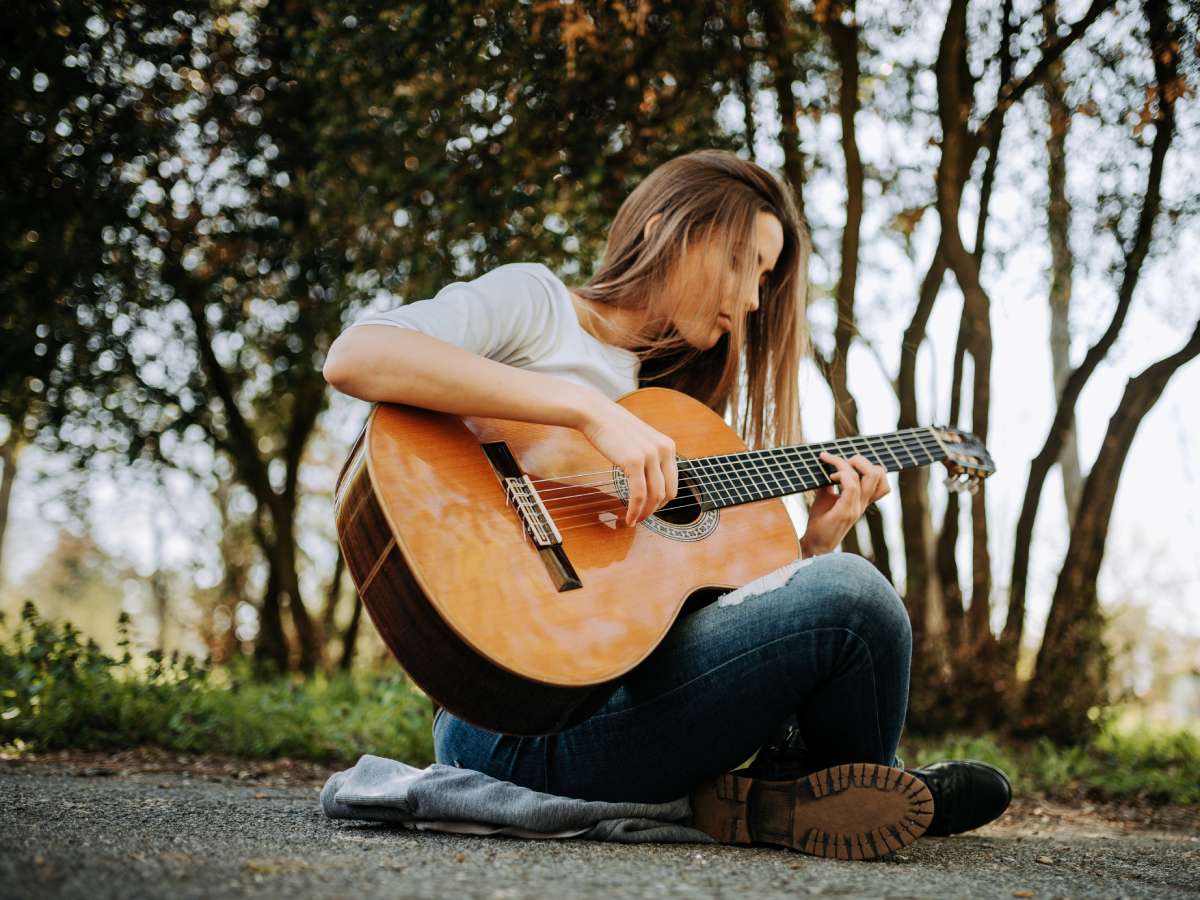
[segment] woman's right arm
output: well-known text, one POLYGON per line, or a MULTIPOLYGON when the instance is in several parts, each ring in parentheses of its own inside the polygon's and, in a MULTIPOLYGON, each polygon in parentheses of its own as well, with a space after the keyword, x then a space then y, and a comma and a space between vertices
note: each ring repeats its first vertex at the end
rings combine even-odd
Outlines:
POLYGON ((362 325, 346 329, 332 344, 322 370, 326 381, 341 392, 369 402, 392 402, 460 415, 482 416, 569 427, 580 430, 603 455, 625 471, 629 486, 628 524, 635 524, 676 496, 677 480, 674 442, 594 388, 497 362, 413 329, 386 325, 362 325))
POLYGON ((322 371, 327 382, 344 393, 371 402, 388 402, 405 404, 461 415, 476 415, 579 428, 585 420, 588 407, 596 404, 595 397, 605 398, 593 389, 491 360, 413 329, 386 325, 362 325, 347 329, 333 342, 322 371))

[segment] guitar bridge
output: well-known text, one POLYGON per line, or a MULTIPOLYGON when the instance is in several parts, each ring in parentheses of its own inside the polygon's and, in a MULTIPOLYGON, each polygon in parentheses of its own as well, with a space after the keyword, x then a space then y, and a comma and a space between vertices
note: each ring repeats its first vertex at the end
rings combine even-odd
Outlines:
POLYGON ((504 490, 508 501, 514 506, 526 532, 533 542, 557 590, 561 592, 581 588, 582 583, 562 546, 562 537, 531 481, 522 471, 506 442, 498 441, 480 444, 504 490))
POLYGON ((562 538, 549 513, 528 476, 522 475, 518 477, 505 477, 506 494, 515 507, 528 533, 538 548, 549 547, 561 543, 562 538))

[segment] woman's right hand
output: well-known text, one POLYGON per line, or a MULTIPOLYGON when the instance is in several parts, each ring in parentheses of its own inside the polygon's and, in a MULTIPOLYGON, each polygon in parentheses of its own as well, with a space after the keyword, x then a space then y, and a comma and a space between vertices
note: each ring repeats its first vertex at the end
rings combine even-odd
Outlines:
POLYGON ((600 453, 624 472, 628 489, 626 525, 635 525, 677 496, 678 482, 675 441, 658 431, 617 403, 603 397, 601 402, 593 404, 586 421, 578 428, 600 453))

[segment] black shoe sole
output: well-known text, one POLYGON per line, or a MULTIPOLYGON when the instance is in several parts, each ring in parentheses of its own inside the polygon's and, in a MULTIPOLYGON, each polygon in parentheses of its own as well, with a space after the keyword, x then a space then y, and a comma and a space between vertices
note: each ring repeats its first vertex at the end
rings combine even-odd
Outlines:
POLYGON ((763 843, 787 847, 811 855, 827 858, 865 860, 887 855, 916 841, 932 821, 934 801, 928 787, 919 779, 902 770, 875 764, 848 764, 825 769, 795 780, 767 780, 733 772, 722 774, 699 785, 691 792, 692 826, 727 844, 763 843))

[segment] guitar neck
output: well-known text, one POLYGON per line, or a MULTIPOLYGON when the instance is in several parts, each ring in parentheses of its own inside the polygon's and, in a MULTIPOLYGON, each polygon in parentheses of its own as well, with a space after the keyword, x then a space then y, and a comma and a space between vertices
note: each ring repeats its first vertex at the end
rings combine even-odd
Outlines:
POLYGON ((685 459, 679 462, 680 474, 690 474, 702 493, 702 509, 721 508, 818 489, 833 484, 829 476, 837 470, 819 459, 822 450, 846 459, 858 454, 891 472, 920 467, 944 460, 948 455, 930 427, 918 427, 891 433, 840 438, 832 441, 685 459))

